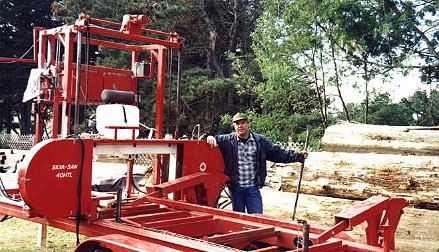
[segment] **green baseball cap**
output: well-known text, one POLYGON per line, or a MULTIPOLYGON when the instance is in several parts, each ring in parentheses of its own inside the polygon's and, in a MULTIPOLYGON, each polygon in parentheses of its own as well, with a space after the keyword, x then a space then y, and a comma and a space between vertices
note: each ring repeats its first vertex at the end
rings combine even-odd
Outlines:
POLYGON ((238 112, 239 113, 237 113, 233 116, 232 121, 234 122, 242 120, 247 120, 248 122, 248 116, 246 114, 238 112))

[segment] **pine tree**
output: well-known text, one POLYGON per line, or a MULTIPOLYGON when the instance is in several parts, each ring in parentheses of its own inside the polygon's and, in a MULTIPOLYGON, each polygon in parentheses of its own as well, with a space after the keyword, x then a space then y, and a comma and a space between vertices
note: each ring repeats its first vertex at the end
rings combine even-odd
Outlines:
MULTIPOLYGON (((45 27, 50 28, 58 24, 53 19, 51 13, 51 7, 52 1, 47 0, 39 1, 2 0, 0 3, 0 57, 21 58, 33 58, 33 27, 45 27)), ((30 133, 30 109, 29 104, 22 104, 22 96, 26 87, 29 74, 31 68, 36 67, 36 64, 22 63, 10 63, 0 62, 0 132, 5 125, 8 132, 14 129, 12 122, 14 116, 18 116, 23 123, 21 126, 21 133, 26 134, 30 133)))

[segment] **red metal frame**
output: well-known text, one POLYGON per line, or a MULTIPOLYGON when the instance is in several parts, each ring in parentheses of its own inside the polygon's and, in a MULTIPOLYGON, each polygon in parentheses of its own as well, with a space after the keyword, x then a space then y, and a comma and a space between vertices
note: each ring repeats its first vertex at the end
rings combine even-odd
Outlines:
POLYGON ((80 244, 76 251, 92 251, 106 248, 115 251, 225 251, 251 248, 255 251, 302 251, 300 241, 309 236, 308 251, 389 251, 395 249, 395 232, 404 207, 409 204, 405 199, 375 196, 336 215, 334 227, 309 227, 309 234, 304 232, 304 224, 263 215, 250 215, 213 208, 228 178, 223 172, 224 163, 219 148, 210 148, 205 141, 191 140, 162 140, 163 126, 166 53, 167 48, 181 48, 179 36, 173 33, 167 33, 141 28, 147 21, 146 16, 125 16, 122 24, 96 19, 81 15, 74 25, 46 30, 41 28, 34 28, 34 60, 2 58, 0 60, 20 62, 38 62, 39 69, 51 66, 51 75, 40 79, 41 94, 35 101, 36 112, 41 114, 45 106, 52 106, 54 113, 54 126, 53 139, 40 142, 42 131, 40 116, 36 117, 37 144, 18 166, 19 172, 17 188, 11 188, 6 191, 20 202, 12 201, 0 196, 0 219, 6 215, 45 224, 75 233, 79 224, 79 232, 91 238, 80 244), (114 83, 118 83, 118 90, 137 93, 137 76, 133 69, 142 51, 150 52, 152 73, 156 68, 157 89, 156 98, 155 139, 144 140, 134 139, 137 127, 107 126, 114 131, 114 139, 66 138, 70 133, 72 110, 76 104, 83 105, 87 102, 94 105, 102 104, 100 93, 114 83), (113 194, 98 193, 90 191, 93 171, 92 156, 101 154, 127 155, 127 197, 122 200, 113 194), (101 38, 81 39, 82 43, 114 48, 131 52, 131 70, 77 64, 74 54, 74 44, 78 42, 79 33, 98 34, 101 38), (132 182, 133 154, 149 153, 157 156, 154 171, 153 185, 146 187, 146 194, 135 193, 132 182), (367 244, 357 243, 342 231, 349 230, 363 222, 367 222, 366 234, 367 244), (133 138, 124 140, 118 139, 118 130, 133 130, 133 138), (79 76, 79 89, 86 90, 88 81, 92 84, 90 90, 80 93, 79 101, 75 100, 76 81, 79 76), (64 52, 64 59, 57 62, 56 53, 64 52), (166 37, 162 39, 148 37, 143 34, 166 37), (97 26, 104 25, 119 28, 118 30, 97 26), (120 42, 112 42, 108 38, 117 38, 120 42), (76 75, 80 66, 80 76, 76 75), (56 43, 64 48, 57 48, 56 43))
MULTIPOLYGON (((98 244, 108 248, 114 248, 118 251, 142 251, 152 244, 159 249, 173 249, 181 251, 229 251, 231 247, 239 249, 243 249, 251 245, 258 246, 256 251, 303 251, 295 245, 294 241, 303 237, 302 225, 293 222, 264 215, 251 215, 233 212, 156 197, 144 196, 144 203, 137 205, 127 203, 122 206, 122 218, 120 223, 116 222, 114 216, 115 208, 100 209, 97 213, 98 218, 81 222, 80 233, 94 238, 84 241, 78 248, 78 252, 82 248, 98 244), (121 242, 131 238, 134 239, 129 243, 121 242)), ((335 230, 322 227, 311 227, 309 236, 311 243, 308 251, 391 251, 388 245, 378 246, 357 243, 342 232, 338 232, 327 235, 329 230, 335 230)), ((73 232, 76 224, 71 218, 54 218, 46 219, 35 217, 31 221, 42 223, 73 232)), ((24 214, 21 206, 15 206, 0 204, 0 212, 20 218, 28 219, 29 214, 24 214)), ((392 207, 392 199, 385 197, 375 197, 374 201, 379 201, 392 207)), ((349 211, 358 213, 365 207, 361 205, 352 207, 349 211)), ((93 196, 92 201, 106 200, 111 196, 93 196)), ((352 222, 355 218, 345 220, 352 222)), ((400 213, 395 217, 399 217, 400 213)))
MULTIPOLYGON (((76 91, 76 77, 77 64, 74 51, 77 41, 78 33, 97 35, 103 37, 99 39, 92 38, 88 41, 90 45, 107 47, 131 52, 132 57, 131 64, 131 69, 128 70, 79 64, 81 68, 80 99, 79 104, 84 106, 86 99, 89 105, 101 104, 101 92, 105 89, 113 89, 113 84, 118 83, 117 90, 137 93, 137 78, 132 71, 136 66, 140 52, 150 52, 151 73, 157 65, 157 81, 155 131, 155 137, 160 139, 163 135, 164 94, 166 63, 166 48, 174 48, 179 49, 183 46, 177 33, 168 33, 140 28, 147 21, 146 16, 141 15, 135 16, 127 15, 124 23, 120 24, 90 17, 82 14, 73 25, 50 29, 45 29, 38 27, 34 28, 34 59, 18 59, 1 57, 0 61, 38 63, 38 68, 45 69, 52 67, 52 76, 56 82, 51 84, 48 79, 42 79, 40 86, 41 94, 35 101, 38 113, 46 106, 52 106, 54 111, 54 124, 52 137, 71 135, 71 118, 70 114, 72 110, 76 91), (108 41, 109 38, 135 42, 139 44, 108 41), (96 26, 96 24, 110 25, 120 30, 96 26), (64 53, 63 59, 59 61, 55 57, 59 53, 64 53), (161 36, 166 39, 153 38, 147 35, 161 36), (87 82, 94 83, 91 88, 87 87, 87 82), (60 43, 60 48, 56 48, 56 43, 60 43), (59 116, 60 109, 64 116, 59 116), (61 132, 57 131, 60 124, 61 132), (85 93, 89 95, 84 97, 85 93)), ((42 127, 40 122, 36 122, 36 142, 41 141, 42 127)), ((86 44, 88 39, 82 38, 81 43, 86 44)), ((36 116, 36 120, 40 120, 41 116, 36 116)))

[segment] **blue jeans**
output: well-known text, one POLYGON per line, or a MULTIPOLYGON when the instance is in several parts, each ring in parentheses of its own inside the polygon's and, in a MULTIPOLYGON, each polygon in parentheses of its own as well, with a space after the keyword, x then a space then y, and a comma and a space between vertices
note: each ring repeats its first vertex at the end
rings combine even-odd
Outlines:
POLYGON ((247 213, 251 214, 258 213, 262 214, 263 210, 262 197, 258 187, 256 186, 249 187, 229 187, 230 195, 231 197, 233 210, 239 212, 244 212, 247 208, 247 213))

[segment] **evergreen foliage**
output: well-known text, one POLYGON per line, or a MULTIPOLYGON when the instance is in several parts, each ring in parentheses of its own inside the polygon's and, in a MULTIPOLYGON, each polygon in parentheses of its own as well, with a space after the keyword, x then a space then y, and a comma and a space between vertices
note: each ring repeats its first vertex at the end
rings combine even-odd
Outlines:
MULTIPOLYGON (((31 1, 9 0, 0 0, 0 57, 21 58, 33 58, 33 27, 53 27, 60 24, 53 20, 51 10, 51 1, 45 0, 41 1, 29 0, 31 1)), ((16 127, 12 125, 13 117, 18 117, 21 123, 21 133, 26 134, 31 133, 30 116, 30 103, 22 104, 22 96, 26 87, 29 74, 31 68, 36 67, 36 64, 11 63, 0 62, 0 132, 5 128, 9 132, 16 127)))
MULTIPOLYGON (((176 79, 177 67, 176 50, 168 50, 168 72, 166 77, 165 132, 173 134, 179 125, 178 136, 189 135, 197 124, 201 124, 202 132, 223 133, 231 130, 231 116, 238 111, 247 111, 251 117, 253 129, 270 137, 275 141, 304 141, 306 125, 313 125, 312 139, 318 139, 323 135, 325 128, 337 119, 351 120, 377 124, 434 126, 439 120, 437 87, 439 74, 437 2, 422 0, 395 0, 373 1, 341 0, 337 1, 321 0, 296 0, 292 1, 274 0, 185 0, 165 1, 153 0, 83 1, 79 0, 49 1, 33 1, 1 0, 0 5, 0 57, 21 57, 32 45, 32 26, 53 27, 74 22, 80 13, 120 23, 124 14, 146 14, 150 20, 145 28, 179 33, 185 46, 181 51, 182 58, 181 101, 178 115, 176 109, 176 79), (391 102, 389 94, 373 93, 367 85, 375 78, 389 78, 396 72, 407 73, 419 69, 420 79, 430 86, 430 92, 419 91, 398 103, 391 102), (342 86, 356 86, 364 96, 362 104, 345 104, 342 86), (332 104, 336 99, 341 101, 343 110, 337 114, 331 112, 332 104), (329 89, 337 90, 336 97, 328 95, 329 89), (415 66, 411 65, 413 57, 420 63, 415 66)), ((20 102, 31 66, 27 64, 8 64, 0 63, 0 121, 10 125, 13 116, 22 113, 20 102)), ((155 80, 141 80, 138 85, 141 98, 141 122, 149 126, 154 126, 155 80)), ((97 57, 92 64, 126 68, 129 64, 129 55, 106 48, 95 48, 97 57)), ((317 140, 312 145, 319 146, 317 140)))

